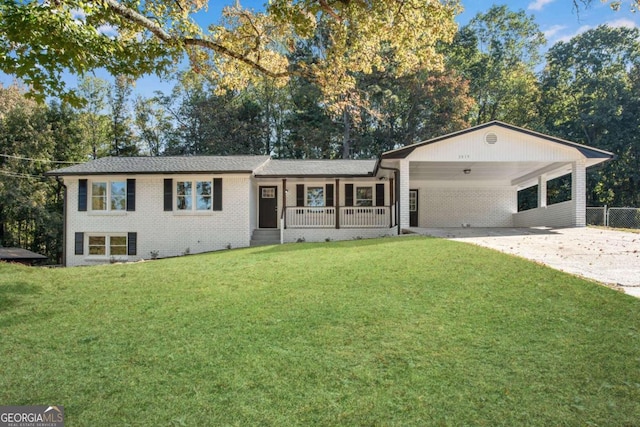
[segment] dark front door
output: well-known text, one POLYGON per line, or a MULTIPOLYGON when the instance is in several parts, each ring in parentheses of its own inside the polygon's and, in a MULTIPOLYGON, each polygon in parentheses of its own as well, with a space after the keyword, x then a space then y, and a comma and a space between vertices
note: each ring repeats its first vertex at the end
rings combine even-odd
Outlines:
POLYGON ((277 228, 278 215, 277 208, 277 186, 259 186, 259 228, 277 228))
POLYGON ((410 227, 418 227, 418 190, 409 190, 409 211, 410 227))

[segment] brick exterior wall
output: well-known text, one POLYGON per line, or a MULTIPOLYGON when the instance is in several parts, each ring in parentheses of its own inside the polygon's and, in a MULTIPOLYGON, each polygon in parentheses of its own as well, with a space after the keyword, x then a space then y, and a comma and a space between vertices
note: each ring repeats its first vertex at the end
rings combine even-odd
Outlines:
POLYGON ((575 219, 576 205, 572 200, 543 207, 519 212, 513 215, 514 227, 533 227, 537 226, 558 227, 571 227, 576 226, 576 217, 575 219))
POLYGON ((372 238, 392 236, 397 235, 397 227, 385 229, 372 228, 374 229, 361 228, 339 229, 332 228, 324 229, 286 229, 284 232, 284 243, 288 243, 297 242, 300 238, 307 242, 322 242, 328 240, 352 240, 362 238, 372 238))
POLYGON ((232 248, 249 246, 251 231, 250 213, 251 181, 250 176, 228 175, 221 175, 223 186, 222 211, 201 212, 163 211, 163 178, 174 178, 174 200, 176 180, 210 180, 214 177, 210 175, 169 176, 159 175, 139 176, 79 177, 64 177, 68 193, 66 239, 67 266, 86 265, 110 262, 110 257, 88 255, 88 236, 92 234, 100 235, 109 234, 125 235, 131 232, 137 232, 137 256, 119 256, 113 258, 129 261, 151 258, 151 251, 157 251, 159 257, 168 257, 180 255, 186 252, 197 253, 225 249, 229 244, 232 248), (136 178, 136 210, 132 212, 119 211, 115 212, 91 212, 90 190, 87 212, 78 212, 78 178, 87 178, 91 189, 91 181, 121 181, 130 178, 136 178), (84 233, 84 255, 74 255, 74 236, 76 232, 84 233))
POLYGON ((512 214, 517 211, 517 193, 515 187, 442 187, 414 182, 410 187, 419 191, 418 197, 419 227, 460 227, 464 224, 468 224, 472 227, 513 227, 512 214))

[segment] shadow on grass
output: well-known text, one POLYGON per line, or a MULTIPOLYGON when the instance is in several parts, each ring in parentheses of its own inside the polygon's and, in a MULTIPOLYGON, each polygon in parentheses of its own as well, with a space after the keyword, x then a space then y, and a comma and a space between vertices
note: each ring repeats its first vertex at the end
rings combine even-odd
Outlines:
POLYGON ((18 282, 12 284, 0 285, 0 312, 4 311, 14 306, 23 299, 23 296, 40 294, 43 288, 40 286, 25 282, 18 282))

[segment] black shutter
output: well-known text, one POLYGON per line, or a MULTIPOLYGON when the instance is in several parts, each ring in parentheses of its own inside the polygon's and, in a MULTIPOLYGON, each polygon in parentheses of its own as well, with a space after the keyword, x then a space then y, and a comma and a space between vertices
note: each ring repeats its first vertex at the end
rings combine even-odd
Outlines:
POLYGON ((222 185, 222 178, 213 178, 213 211, 222 211, 222 198, 223 194, 222 185))
POLYGON ((164 211, 172 211, 173 205, 173 180, 171 179, 164 179, 164 211))
POLYGON ((135 198, 136 180, 134 179, 127 179, 127 193, 126 210, 129 211, 135 211, 135 198))
POLYGON ((354 204, 354 188, 353 184, 345 184, 345 206, 353 206, 354 204))
POLYGON ((129 232, 127 238, 127 254, 130 255, 137 255, 137 233, 135 232, 129 232))
POLYGON ((75 235, 75 255, 83 255, 84 243, 84 233, 80 232, 76 232, 75 235))
POLYGON ((87 179, 80 179, 79 181, 78 194, 78 211, 87 211, 87 179))
POLYGON ((325 193, 325 205, 329 207, 333 207, 334 205, 334 184, 326 184, 325 193))
POLYGON ((296 187, 296 206, 301 207, 305 205, 304 188, 304 184, 297 184, 296 187))
POLYGON ((378 183, 380 184, 376 184, 375 207, 376 206, 385 206, 385 197, 384 184, 378 183))

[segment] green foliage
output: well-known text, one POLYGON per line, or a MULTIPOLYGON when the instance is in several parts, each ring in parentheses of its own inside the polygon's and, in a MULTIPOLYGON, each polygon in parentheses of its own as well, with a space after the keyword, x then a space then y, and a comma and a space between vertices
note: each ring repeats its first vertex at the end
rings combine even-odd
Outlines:
POLYGON ((0 400, 23 405, 54 401, 62 402, 69 425, 104 425, 107 412, 109 425, 482 425, 634 425, 640 417, 640 374, 637 357, 640 351, 640 301, 611 289, 514 257, 470 245, 436 239, 403 237, 399 238, 315 244, 304 243, 229 251, 135 264, 63 269, 33 269, 0 264, 0 359, 6 362, 0 380, 0 400))
POLYGON ((547 130, 565 138, 614 152, 618 158, 590 176, 590 187, 594 189, 589 195, 589 203, 640 206, 640 173, 640 117, 638 113, 640 98, 638 75, 640 68, 640 31, 635 29, 600 26, 577 36, 565 43, 561 42, 552 47, 547 54, 547 66, 542 77, 543 101, 541 110, 547 130))
POLYGON ((53 102, 48 106, 39 105, 24 98, 21 90, 16 87, 0 88, 0 103, 6 108, 0 119, 0 172, 0 245, 23 247, 48 256, 50 261, 54 263, 60 262, 62 251, 62 223, 63 189, 61 184, 54 179, 43 177, 44 173, 52 168, 52 161, 82 161, 87 158, 88 150, 82 139, 77 117, 74 111, 67 105, 53 102))
POLYGON ((501 120, 521 126, 534 127, 536 114, 535 110, 540 97, 536 77, 534 70, 541 60, 539 51, 545 43, 544 36, 532 16, 527 16, 524 11, 512 12, 505 6, 493 6, 485 13, 480 13, 458 32, 448 55, 450 65, 469 81, 470 88, 469 92, 476 102, 476 107, 472 110, 471 121, 475 125, 494 120, 501 120))

